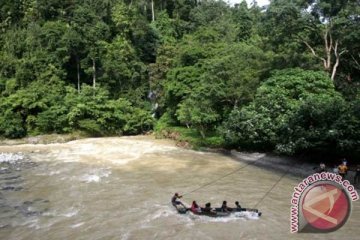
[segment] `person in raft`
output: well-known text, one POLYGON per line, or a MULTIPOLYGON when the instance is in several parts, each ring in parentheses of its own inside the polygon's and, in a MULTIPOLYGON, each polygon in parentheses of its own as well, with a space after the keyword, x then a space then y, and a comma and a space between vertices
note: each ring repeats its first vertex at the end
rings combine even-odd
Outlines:
POLYGON ((246 208, 242 208, 238 201, 235 202, 236 208, 238 211, 246 211, 247 209, 246 208))
POLYGON ((233 209, 236 209, 238 211, 249 211, 258 213, 258 209, 244 208, 243 209, 237 200, 235 203, 236 208, 233 209))
POLYGON ((183 197, 177 193, 175 193, 171 200, 172 204, 176 207, 178 205, 182 205, 185 209, 186 207, 181 201, 177 200, 183 197))
POLYGON ((205 204, 205 208, 202 208, 200 209, 204 212, 216 212, 212 209, 211 204, 210 202, 205 204))
POLYGON ((221 208, 222 213, 223 212, 227 212, 231 211, 231 209, 227 207, 227 201, 223 201, 221 208))
POLYGON ((192 212, 197 213, 201 212, 201 208, 199 206, 196 202, 197 201, 193 201, 192 203, 191 210, 192 212))

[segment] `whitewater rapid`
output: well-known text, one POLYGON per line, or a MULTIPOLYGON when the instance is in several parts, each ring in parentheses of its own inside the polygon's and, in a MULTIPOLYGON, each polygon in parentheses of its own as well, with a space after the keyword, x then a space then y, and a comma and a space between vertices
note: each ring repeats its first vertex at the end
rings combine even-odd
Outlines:
POLYGON ((150 136, 106 138, 83 139, 61 144, 29 144, 13 146, 0 146, 0 239, 18 240, 39 239, 184 239, 337 239, 356 239, 360 233, 360 205, 355 201, 351 218, 345 226, 336 232, 324 235, 314 234, 290 234, 289 228, 290 200, 293 189, 302 178, 298 176, 289 174, 282 178, 284 168, 272 169, 267 167, 266 161, 275 163, 275 160, 261 153, 236 153, 228 155, 177 148, 173 142, 165 140, 157 140, 150 136), (238 200, 242 206, 251 208, 262 199, 271 187, 275 187, 261 202, 258 207, 263 214, 261 218, 248 214, 223 218, 213 218, 190 214, 179 215, 170 204, 170 199, 174 192, 187 193, 183 199, 188 205, 193 199, 202 204, 210 201, 213 206, 219 206, 224 199, 231 205, 238 200), (221 179, 195 191, 191 191, 217 179, 221 179), (223 176, 234 171, 240 168, 238 172, 223 178, 223 176), (254 161, 264 164, 248 164, 254 161))

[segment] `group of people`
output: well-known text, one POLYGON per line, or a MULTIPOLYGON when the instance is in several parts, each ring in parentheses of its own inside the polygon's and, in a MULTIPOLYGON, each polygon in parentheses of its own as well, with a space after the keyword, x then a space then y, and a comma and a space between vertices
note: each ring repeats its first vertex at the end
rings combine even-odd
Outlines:
MULTIPOLYGON (((200 212, 215 212, 215 209, 211 207, 211 203, 210 202, 205 204, 205 207, 200 207, 197 203, 196 201, 193 201, 190 209, 188 209, 195 213, 200 212)), ((225 212, 230 212, 234 210, 234 209, 237 210, 244 211, 247 209, 242 208, 238 201, 235 202, 235 208, 231 208, 227 206, 227 201, 223 201, 223 202, 220 208, 220 211, 225 212)), ((179 199, 183 197, 177 193, 175 193, 171 200, 172 204, 176 207, 179 205, 183 206, 185 209, 186 207, 179 199)))
MULTIPOLYGON (((196 201, 193 201, 190 210, 195 213, 200 212, 216 212, 216 210, 215 209, 211 207, 211 203, 210 202, 205 204, 205 207, 203 208, 198 205, 196 201)), ((220 211, 223 212, 231 212, 235 209, 236 210, 242 210, 240 211, 246 210, 241 207, 238 201, 235 202, 235 208, 231 208, 227 206, 227 201, 223 201, 222 206, 221 204, 220 211)))
MULTIPOLYGON (((344 179, 345 179, 348 173, 349 169, 347 165, 347 160, 345 159, 343 159, 341 164, 337 166, 337 165, 334 166, 333 171, 334 173, 338 174, 344 179)), ((356 169, 355 170, 354 180, 354 184, 359 184, 360 182, 360 165, 357 165, 356 169)), ((316 171, 317 173, 325 172, 327 171, 326 166, 322 161, 316 171)))

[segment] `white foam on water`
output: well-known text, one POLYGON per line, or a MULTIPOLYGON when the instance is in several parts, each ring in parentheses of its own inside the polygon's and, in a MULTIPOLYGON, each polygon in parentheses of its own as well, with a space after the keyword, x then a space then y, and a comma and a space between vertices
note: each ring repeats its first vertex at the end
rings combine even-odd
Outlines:
POLYGON ((130 237, 130 233, 128 232, 124 232, 126 233, 123 233, 120 237, 121 240, 128 240, 130 237))
POLYGON ((78 209, 72 209, 67 212, 61 214, 58 216, 63 216, 69 218, 70 218, 77 215, 79 211, 78 209))
POLYGON ((8 226, 10 225, 8 224, 4 224, 6 223, 2 224, 4 223, 0 223, 0 229, 3 228, 7 227, 8 226))
POLYGON ((248 219, 249 220, 258 220, 259 218, 258 213, 254 212, 247 211, 245 212, 239 212, 233 213, 234 216, 238 218, 248 219))
POLYGON ((60 158, 65 160, 65 161, 69 160, 69 155, 71 155, 71 161, 89 161, 110 162, 116 165, 124 165, 136 160, 141 159, 143 155, 147 154, 156 153, 160 153, 172 151, 178 149, 177 147, 173 146, 166 146, 157 144, 152 142, 139 140, 135 141, 131 139, 122 138, 122 139, 117 138, 115 139, 102 139, 100 142, 96 139, 92 139, 80 140, 66 143, 73 146, 70 147, 71 150, 67 152, 63 152, 55 155, 61 155, 60 158), (112 146, 114 147, 107 147, 112 146))
POLYGON ((98 182, 100 181, 100 177, 96 175, 84 175, 81 177, 81 181, 83 181, 89 183, 94 182, 98 182))
POLYGON ((231 150, 231 153, 232 155, 244 160, 250 161, 254 161, 264 157, 267 155, 263 153, 252 153, 240 152, 233 150, 231 150))
POLYGON ((166 222, 173 221, 177 222, 175 223, 177 224, 192 225, 192 220, 187 217, 189 216, 185 215, 179 214, 171 207, 167 205, 156 205, 151 209, 150 207, 151 213, 147 214, 146 215, 142 220, 139 225, 142 228, 155 228, 163 225, 162 221, 166 220, 166 222), (154 213, 154 208, 158 210, 156 210, 154 213))
POLYGON ((38 176, 49 176, 58 175, 62 172, 58 170, 54 171, 50 171, 50 172, 46 170, 46 171, 39 173, 35 174, 38 176))
POLYGON ((71 225, 71 228, 77 228, 83 225, 84 225, 85 222, 81 222, 76 224, 71 225))
POLYGON ((109 161, 115 165, 125 165, 132 161, 139 159, 142 156, 139 154, 135 154, 137 153, 131 154, 128 153, 126 157, 122 157, 121 159, 112 159, 109 161))
POLYGON ((58 169, 57 171, 50 171, 49 176, 57 175, 61 173, 58 169))
POLYGON ((79 211, 80 210, 73 207, 71 207, 71 208, 63 212, 55 211, 57 210, 47 212, 43 214, 44 216, 61 217, 65 217, 70 218, 77 215, 79 211))
POLYGON ((258 220, 259 218, 258 214, 259 213, 246 211, 247 212, 240 212, 232 213, 228 216, 222 217, 213 217, 196 215, 190 212, 188 214, 190 219, 195 220, 193 221, 210 222, 232 222, 237 221, 254 220, 258 220))
POLYGON ((34 217, 17 217, 9 219, 9 221, 7 224, 1 225, 0 223, 0 227, 4 227, 8 226, 15 227, 23 226, 23 227, 39 229, 40 228, 39 219, 40 218, 36 217, 32 216, 34 217))
POLYGON ((171 211, 168 209, 161 209, 157 211, 147 220, 152 221, 163 217, 167 217, 171 215, 172 215, 173 211, 171 211))
POLYGON ((22 226, 26 226, 30 228, 40 229, 38 228, 40 228, 39 224, 39 220, 38 218, 32 217, 33 218, 29 218, 23 222, 21 222, 23 223, 18 225, 22 226))
POLYGON ((12 164, 22 160, 26 157, 21 152, 15 153, 2 153, 4 152, 0 153, 0 163, 8 163, 12 164))
MULTIPOLYGON (((91 138, 72 141, 66 143, 44 144, 36 144, 36 151, 31 152, 36 154, 32 154, 32 160, 37 161, 51 161, 55 159, 67 163, 86 162, 96 164, 110 163, 114 165, 125 165, 133 161, 144 159, 143 155, 157 153, 155 154, 170 152, 179 150, 177 146, 159 144, 156 142, 145 140, 128 138, 122 137, 124 138, 91 138)), ((25 148, 30 147, 32 149, 33 145, 30 144, 21 146, 25 148)), ((0 156, 0 162, 5 160, 5 156, 0 156)), ((194 154, 205 154, 203 153, 199 153, 194 151, 194 154)), ((7 154, 6 159, 8 159, 8 156, 14 154, 7 154)))
POLYGON ((152 212, 148 214, 142 221, 142 225, 147 225, 147 223, 151 222, 154 220, 164 217, 168 217, 171 213, 169 208, 165 208, 160 205, 156 205, 151 208, 146 207, 146 209, 152 210, 150 211, 152 212), (154 209, 158 209, 155 211, 154 213, 154 209))
POLYGON ((100 182, 102 178, 106 178, 110 176, 111 172, 111 170, 107 169, 98 169, 94 170, 91 170, 90 172, 83 175, 79 178, 80 181, 88 183, 96 182, 96 183, 100 182))
POLYGON ((176 223, 175 225, 180 224, 189 227, 193 226, 198 223, 216 222, 221 223, 236 222, 240 221, 259 220, 258 213, 254 212, 239 212, 233 213, 228 216, 224 217, 216 217, 202 216, 196 215, 190 212, 186 214, 178 214, 171 206, 159 205, 154 206, 157 210, 152 213, 147 214, 145 218, 140 223, 141 228, 150 228, 160 226, 156 223, 160 223, 164 221, 168 222, 171 217, 176 223))

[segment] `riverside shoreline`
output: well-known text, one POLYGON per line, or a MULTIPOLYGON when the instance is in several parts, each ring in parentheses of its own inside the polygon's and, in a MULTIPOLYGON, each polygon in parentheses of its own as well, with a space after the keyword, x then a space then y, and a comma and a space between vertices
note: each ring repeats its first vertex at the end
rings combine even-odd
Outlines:
POLYGON ((10 146, 26 144, 44 144, 61 143, 65 143, 71 141, 86 138, 88 137, 82 134, 48 134, 46 135, 42 135, 23 137, 25 138, 14 139, 0 138, 0 146, 10 146))
MULTIPOLYGON (((276 173, 289 175, 298 178, 303 178, 315 173, 314 168, 318 167, 318 163, 303 157, 303 158, 281 156, 271 153, 247 152, 217 148, 203 148, 194 150, 192 151, 206 152, 210 152, 225 155, 231 157, 233 160, 258 167, 268 171, 271 171, 276 173)), ((12 152, 16 151, 17 146, 26 145, 26 152, 39 152, 37 145, 60 144, 67 143, 76 140, 87 139, 92 138, 81 134, 52 134, 48 135, 44 135, 32 136, 19 139, 0 139, 0 144, 0 152, 7 151, 11 148, 12 152), (3 150, 1 147, 7 147, 3 150)), ((159 138, 154 134, 150 134, 148 135, 126 136, 120 136, 117 138, 127 138, 131 137, 143 139, 150 139, 165 140, 173 143, 177 147, 187 149, 192 148, 187 144, 180 144, 177 140, 169 138, 159 138)), ((350 170, 347 178, 351 183, 355 174, 352 168, 355 167, 350 164, 350 170)), ((332 172, 333 166, 332 165, 327 168, 328 172, 332 172)), ((97 139, 106 138, 108 137, 100 137, 97 139)), ((359 183, 356 187, 359 189, 359 183)))

